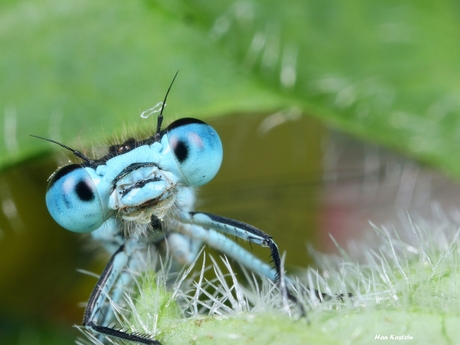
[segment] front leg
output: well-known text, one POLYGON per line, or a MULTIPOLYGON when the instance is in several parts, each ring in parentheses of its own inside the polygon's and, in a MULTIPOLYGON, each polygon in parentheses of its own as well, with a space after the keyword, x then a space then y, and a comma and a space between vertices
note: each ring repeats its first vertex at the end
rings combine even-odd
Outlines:
MULTIPOLYGON (((122 280, 120 285, 125 285, 129 283, 131 279, 130 274, 123 271, 128 267, 133 266, 137 266, 138 262, 133 262, 133 252, 135 250, 135 242, 128 241, 115 252, 102 273, 91 295, 84 313, 83 326, 103 336, 108 336, 148 345, 161 345, 161 343, 153 339, 148 335, 136 333, 137 334, 130 333, 110 327, 107 324, 112 314, 110 304, 105 303, 109 296, 110 291, 116 282, 122 280)), ((122 292, 122 287, 115 287, 113 293, 116 296, 120 296, 122 292)), ((113 298, 116 301, 118 297, 113 298)))
MULTIPOLYGON (((178 226, 177 232, 181 232, 188 236, 201 240, 207 243, 212 247, 222 252, 236 260, 251 270, 268 278, 278 283, 283 297, 288 298, 297 303, 297 298, 288 291, 286 284, 285 276, 281 266, 281 260, 278 248, 272 237, 261 230, 255 227, 245 223, 224 217, 212 214, 199 212, 181 212, 179 216, 181 222, 192 225, 190 228, 178 226), (269 247, 275 270, 235 243, 218 232, 234 236, 265 247, 269 247)), ((305 314, 303 307, 300 306, 302 314, 305 314)))

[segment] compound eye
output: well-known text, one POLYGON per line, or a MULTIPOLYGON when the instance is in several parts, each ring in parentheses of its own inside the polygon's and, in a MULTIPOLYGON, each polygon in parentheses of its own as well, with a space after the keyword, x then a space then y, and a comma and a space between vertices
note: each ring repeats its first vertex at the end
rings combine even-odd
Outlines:
POLYGON ((184 118, 174 122, 167 127, 167 140, 174 157, 186 183, 191 186, 200 186, 205 184, 211 180, 217 173, 221 165, 223 154, 222 143, 217 133, 211 126, 199 120, 190 118, 184 118))
POLYGON ((99 228, 106 219, 99 195, 94 181, 86 169, 80 165, 76 164, 72 164, 64 167, 56 171, 50 178, 46 194, 46 203, 49 211, 54 220, 64 228, 70 231, 81 233, 90 232, 99 228))

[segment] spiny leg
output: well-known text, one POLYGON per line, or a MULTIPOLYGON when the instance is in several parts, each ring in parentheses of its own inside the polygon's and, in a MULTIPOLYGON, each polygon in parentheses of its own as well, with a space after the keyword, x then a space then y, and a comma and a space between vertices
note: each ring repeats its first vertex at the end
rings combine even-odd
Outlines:
POLYGON ((104 303, 107 299, 108 293, 122 274, 122 271, 127 267, 130 256, 125 250, 129 242, 120 246, 120 248, 115 252, 102 273, 91 295, 84 313, 83 326, 90 329, 99 334, 148 345, 162 345, 159 341, 152 339, 149 335, 137 333, 130 333, 103 325, 99 325, 97 321, 101 317, 104 323, 108 320, 104 312, 104 303))
MULTIPOLYGON (((196 238, 207 243, 212 247, 226 254, 239 262, 251 270, 279 284, 280 290, 283 297, 287 297, 299 306, 302 316, 306 315, 304 307, 299 302, 296 296, 292 294, 286 283, 288 283, 293 289, 294 285, 292 280, 285 276, 282 267, 280 256, 277 245, 269 235, 257 228, 243 222, 212 214, 201 212, 182 212, 180 215, 182 222, 195 226, 191 232, 184 228, 182 231, 186 231, 185 235, 196 238), (241 247, 231 240, 216 231, 235 236, 259 245, 269 247, 274 265, 275 271, 271 266, 257 258, 251 253, 241 247)), ((304 292, 311 293, 321 301, 327 301, 333 299, 343 301, 343 297, 354 297, 351 293, 331 295, 324 293, 312 288, 306 287, 304 292)))
POLYGON ((278 283, 282 296, 288 298, 300 306, 302 315, 305 315, 305 311, 302 305, 298 304, 297 298, 289 292, 286 283, 284 272, 282 272, 281 260, 278 248, 272 237, 255 227, 245 223, 224 217, 212 214, 199 212, 181 212, 180 217, 181 221, 192 226, 190 230, 185 227, 178 227, 178 231, 185 231, 188 236, 196 238, 205 242, 214 248, 223 252, 253 271, 266 277, 278 283), (263 262, 231 240, 220 234, 217 231, 258 244, 265 247, 269 247, 275 271, 270 266, 263 262))

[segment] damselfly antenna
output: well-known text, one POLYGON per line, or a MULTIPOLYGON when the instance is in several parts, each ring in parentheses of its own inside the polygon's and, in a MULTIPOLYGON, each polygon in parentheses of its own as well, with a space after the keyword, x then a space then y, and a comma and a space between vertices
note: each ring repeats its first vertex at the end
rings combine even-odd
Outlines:
POLYGON ((167 91, 163 102, 161 107, 160 112, 157 119, 157 126, 156 135, 158 135, 161 130, 161 127, 163 119, 163 113, 167 98, 171 88, 177 76, 179 71, 177 71, 174 76, 167 91))
POLYGON ((77 150, 75 150, 63 144, 53 140, 46 138, 30 134, 30 136, 47 141, 58 145, 72 152, 77 157, 83 160, 87 163, 90 164, 94 164, 94 161, 88 157, 84 155, 84 154, 77 150))

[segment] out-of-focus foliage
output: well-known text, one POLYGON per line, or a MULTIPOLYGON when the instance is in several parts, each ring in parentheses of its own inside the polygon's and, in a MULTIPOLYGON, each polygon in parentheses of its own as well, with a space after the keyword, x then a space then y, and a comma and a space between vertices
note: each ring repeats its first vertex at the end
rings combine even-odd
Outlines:
POLYGON ((460 166, 455 158, 460 142, 460 78, 458 32, 458 7, 451 1, 357 1, 345 3, 336 0, 318 1, 292 0, 288 2, 270 1, 136 1, 110 2, 108 1, 4 1, 0 17, 0 44, 3 48, 0 59, 3 121, 3 139, 0 143, 0 165, 11 164, 44 150, 48 145, 26 136, 31 133, 69 142, 79 136, 84 143, 99 134, 102 126, 107 133, 120 132, 120 121, 139 122, 137 114, 160 101, 175 71, 181 71, 169 103, 168 112, 170 117, 219 115, 234 112, 267 111, 296 106, 303 112, 356 135, 385 144, 456 174, 460 173, 460 166))

